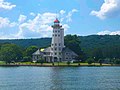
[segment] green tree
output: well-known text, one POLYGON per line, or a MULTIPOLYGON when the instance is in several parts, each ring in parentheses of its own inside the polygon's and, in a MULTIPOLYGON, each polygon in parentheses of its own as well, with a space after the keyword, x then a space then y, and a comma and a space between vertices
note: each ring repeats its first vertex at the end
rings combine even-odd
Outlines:
POLYGON ((67 65, 69 66, 71 62, 69 61, 67 61, 67 65))
POLYGON ((99 59, 99 61, 98 61, 100 64, 101 66, 103 62, 103 59, 99 59))
POLYGON ((93 58, 88 58, 87 61, 88 64, 92 64, 94 62, 93 58))
POLYGON ((42 64, 46 62, 45 61, 42 57, 36 62, 39 63, 42 65, 44 65, 42 64))
POLYGON ((120 64, 120 59, 115 59, 114 62, 116 64, 120 64))
POLYGON ((36 46, 29 46, 26 50, 26 56, 28 56, 32 57, 32 54, 39 48, 36 46))
POLYGON ((22 58, 22 49, 18 46, 14 44, 4 44, 1 46, 0 53, 0 60, 2 60, 6 62, 7 63, 11 63, 9 62, 15 61, 16 62, 21 60, 22 58))
POLYGON ((30 62, 28 61, 32 62, 32 58, 30 56, 27 56, 23 57, 23 62, 30 62))
POLYGON ((85 55, 83 51, 81 49, 80 43, 81 44, 80 38, 76 35, 66 35, 64 39, 65 39, 65 46, 69 48, 77 54, 78 54, 78 58, 82 60, 83 60, 85 55))

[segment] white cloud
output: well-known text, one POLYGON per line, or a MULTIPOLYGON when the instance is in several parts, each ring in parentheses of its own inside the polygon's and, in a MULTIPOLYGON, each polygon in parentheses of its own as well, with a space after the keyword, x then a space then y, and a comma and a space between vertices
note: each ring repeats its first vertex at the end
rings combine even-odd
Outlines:
POLYGON ((79 11, 76 9, 72 9, 72 11, 68 12, 68 15, 66 16, 67 20, 67 22, 71 22, 73 20, 71 18, 74 13, 79 11))
POLYGON ((35 16, 36 14, 32 12, 30 14, 31 16, 35 16))
POLYGON ((51 33, 52 30, 49 24, 53 23, 54 20, 56 15, 55 13, 44 13, 42 14, 38 14, 34 19, 30 20, 29 20, 26 22, 19 25, 19 31, 17 35, 15 36, 17 37, 21 37, 19 38, 23 37, 21 38, 25 37, 23 38, 27 37, 29 38, 30 37, 50 37, 52 32, 51 33))
POLYGON ((67 24, 64 24, 63 26, 64 30, 67 30, 71 27, 67 24))
POLYGON ((107 30, 99 32, 96 34, 101 35, 120 35, 120 31, 112 31, 114 32, 107 30))
POLYGON ((10 10, 15 7, 17 6, 15 5, 14 5, 9 2, 5 2, 4 0, 0 0, 0 8, 8 10, 10 10))
POLYGON ((60 10, 60 14, 62 15, 66 13, 66 11, 64 10, 60 10))
POLYGON ((97 11, 93 10, 91 13, 91 15, 95 15, 97 17, 101 19, 104 19, 109 17, 113 17, 120 16, 120 0, 104 0, 104 2, 101 7, 99 11, 97 11))
POLYGON ((7 18, 0 17, 0 28, 11 27, 13 27, 17 24, 14 22, 9 22, 11 21, 7 18))
POLYGON ((21 23, 24 22, 27 18, 28 17, 24 15, 20 15, 18 20, 20 24, 21 23))
MULTIPOLYGON (((47 37, 51 37, 52 35, 51 36, 52 32, 52 28, 51 25, 52 25, 57 15, 57 17, 62 21, 60 22, 65 24, 62 24, 62 25, 65 30, 65 31, 69 29, 70 27, 67 23, 66 25, 66 21, 69 20, 67 19, 70 18, 70 20, 74 12, 78 12, 77 11, 76 9, 71 10, 73 11, 68 12, 68 14, 65 14, 66 11, 62 10, 57 14, 55 13, 48 12, 44 13, 40 13, 36 14, 34 12, 35 16, 34 15, 33 19, 28 19, 27 16, 23 15, 20 15, 17 22, 12 22, 8 19, 10 18, 6 18, 0 17, 0 30, 1 30, 0 34, 0 38, 2 39, 6 39, 6 38, 10 39, 13 38, 11 39, 16 38, 18 39, 23 38, 34 38, 47 37), (69 14, 69 17, 67 17, 69 18, 67 18, 65 17, 69 14), (62 19, 64 20, 61 20, 62 19), (8 33, 5 33, 6 32, 8 33)), ((31 12, 30 16, 32 14, 31 12)))

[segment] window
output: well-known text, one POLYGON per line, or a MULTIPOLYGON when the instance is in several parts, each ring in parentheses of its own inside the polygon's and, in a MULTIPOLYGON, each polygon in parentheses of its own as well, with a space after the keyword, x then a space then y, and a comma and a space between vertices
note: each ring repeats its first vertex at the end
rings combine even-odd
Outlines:
POLYGON ((61 44, 62 43, 59 43, 59 47, 61 44))
POLYGON ((65 54, 68 55, 68 53, 65 54))
POLYGON ((54 33, 53 36, 54 38, 54 33))
POLYGON ((54 49, 57 50, 57 48, 54 49))
POLYGON ((68 59, 67 57, 66 59, 68 59))
POLYGON ((61 52, 59 52, 59 55, 61 55, 61 52))
POLYGON ((57 43, 55 43, 55 46, 57 46, 57 43))
POLYGON ((57 36, 60 37, 60 35, 57 36))
POLYGON ((60 32, 59 30, 58 32, 60 32))
POLYGON ((52 46, 54 45, 53 43, 52 46))
POLYGON ((56 30, 55 32, 57 32, 56 30))
POLYGON ((55 37, 57 37, 57 34, 55 34, 55 37))
POLYGON ((61 48, 58 49, 61 50, 61 48))
POLYGON ((50 49, 53 51, 53 48, 50 49))
POLYGON ((57 55, 57 53, 54 54, 57 55))

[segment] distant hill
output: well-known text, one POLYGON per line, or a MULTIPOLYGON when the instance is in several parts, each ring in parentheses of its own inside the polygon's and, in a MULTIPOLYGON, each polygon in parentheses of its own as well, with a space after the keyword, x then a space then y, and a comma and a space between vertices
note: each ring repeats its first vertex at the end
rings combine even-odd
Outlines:
MULTIPOLYGON (((88 36, 79 36, 81 41, 81 48, 85 51, 92 50, 93 48, 100 47, 115 46, 120 46, 120 35, 90 35, 88 36)), ((12 43, 16 44, 25 48, 26 47, 33 45, 40 47, 38 48, 45 47, 49 46, 51 42, 51 38, 40 38, 38 39, 22 39, 8 40, 0 40, 0 43, 12 43)))
POLYGON ((0 43, 13 43, 23 47, 26 48, 26 47, 34 45, 40 47, 38 48, 45 47, 49 46, 51 42, 51 38, 40 38, 38 39, 10 39, 4 40, 0 40, 0 43))

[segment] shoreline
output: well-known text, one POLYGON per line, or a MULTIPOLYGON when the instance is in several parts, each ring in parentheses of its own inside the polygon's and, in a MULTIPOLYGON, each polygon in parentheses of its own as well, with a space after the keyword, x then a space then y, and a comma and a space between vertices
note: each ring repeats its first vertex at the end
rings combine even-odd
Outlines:
POLYGON ((106 66, 109 67, 120 66, 120 65, 48 65, 34 64, 1 64, 0 67, 14 67, 25 66, 29 66, 42 67, 102 67, 106 66))

